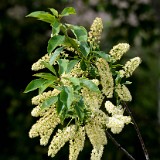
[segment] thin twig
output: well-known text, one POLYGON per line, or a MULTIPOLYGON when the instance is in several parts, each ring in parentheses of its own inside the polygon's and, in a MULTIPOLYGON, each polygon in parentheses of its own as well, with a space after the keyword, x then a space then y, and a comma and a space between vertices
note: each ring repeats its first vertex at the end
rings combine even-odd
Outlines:
POLYGON ((130 160, 135 160, 122 146, 116 141, 108 131, 106 131, 106 132, 108 136, 113 142, 116 146, 126 154, 130 160))
POLYGON ((136 131, 141 144, 142 148, 143 149, 146 160, 150 160, 149 157, 149 156, 148 152, 146 148, 143 140, 140 132, 138 126, 135 121, 133 117, 132 113, 126 103, 124 103, 124 105, 132 120, 134 125, 134 127, 136 131))

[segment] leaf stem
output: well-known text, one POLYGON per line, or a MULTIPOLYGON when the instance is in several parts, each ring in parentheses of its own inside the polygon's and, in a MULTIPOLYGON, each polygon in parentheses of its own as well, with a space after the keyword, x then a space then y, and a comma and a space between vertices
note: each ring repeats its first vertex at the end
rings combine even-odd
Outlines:
POLYGON ((132 113, 126 103, 124 103, 124 106, 129 114, 133 122, 135 130, 136 130, 138 138, 139 138, 143 151, 145 156, 146 160, 150 160, 149 157, 149 156, 148 152, 146 148, 143 140, 139 129, 138 126, 135 121, 133 117, 132 113))
POLYGON ((107 130, 106 132, 108 136, 113 142, 116 146, 126 154, 130 160, 136 160, 131 156, 133 155, 131 155, 118 143, 107 130))

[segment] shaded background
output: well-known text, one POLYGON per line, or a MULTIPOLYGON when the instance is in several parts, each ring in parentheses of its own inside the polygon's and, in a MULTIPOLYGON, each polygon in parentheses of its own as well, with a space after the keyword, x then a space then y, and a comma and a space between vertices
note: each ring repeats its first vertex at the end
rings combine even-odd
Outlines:
MULTIPOLYGON (((36 119, 30 116, 30 112, 33 107, 30 100, 34 93, 26 94, 22 94, 25 88, 32 78, 31 65, 46 53, 47 42, 50 36, 51 29, 48 24, 31 18, 24 17, 31 12, 39 10, 47 10, 47 8, 54 8, 60 11, 65 7, 72 6, 76 8, 78 14, 65 19, 68 23, 79 24, 84 26, 88 29, 95 17, 99 16, 103 19, 104 27, 101 46, 103 50, 108 51, 116 44, 120 42, 126 42, 130 44, 131 48, 129 52, 123 60, 124 61, 131 57, 140 56, 143 62, 130 80, 134 83, 130 86, 133 98, 133 101, 129 105, 137 122, 149 153, 151 160, 160 160, 160 108, 160 104, 158 103, 160 88, 159 78, 160 68, 160 4, 159 0, 127 0, 69 0, 71 1, 63 0, 1 0, 0 5, 0 92, 1 90, 0 99, 0 160, 52 160, 47 155, 47 147, 39 146, 39 138, 29 139, 28 132, 30 128, 36 119)), ((134 129, 132 125, 128 125, 124 129, 122 133, 114 136, 137 160, 143 160, 144 156, 141 147, 134 129)), ((103 155, 102 160, 117 160, 128 159, 109 139, 103 155)), ((79 160, 83 159, 88 160, 90 156, 91 145, 87 140, 84 150, 80 153, 79 160)), ((68 160, 68 144, 52 159, 59 160, 68 160)))

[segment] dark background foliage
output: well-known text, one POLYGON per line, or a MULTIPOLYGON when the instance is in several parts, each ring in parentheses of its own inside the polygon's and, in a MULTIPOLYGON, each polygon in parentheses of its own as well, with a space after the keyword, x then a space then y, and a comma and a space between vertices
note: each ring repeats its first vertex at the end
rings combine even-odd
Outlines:
MULTIPOLYGON (((1 121, 0 140, 0 159, 5 160, 48 160, 53 158, 47 157, 47 147, 39 146, 39 138, 29 139, 28 134, 29 129, 36 120, 30 116, 30 112, 33 107, 30 100, 34 93, 24 94, 23 92, 26 86, 32 79, 31 65, 46 53, 47 42, 50 36, 50 29, 49 25, 31 18, 24 17, 31 12, 39 10, 47 10, 47 8, 54 8, 60 11, 67 6, 71 6, 75 7, 77 11, 77 15, 66 19, 67 23, 79 24, 84 26, 88 29, 94 18, 98 16, 103 19, 104 29, 101 46, 105 51, 109 51, 112 46, 120 42, 128 42, 131 46, 131 50, 122 61, 126 61, 130 57, 141 56, 143 62, 130 80, 134 82, 130 87, 133 98, 133 102, 128 104, 132 111, 136 121, 139 127, 149 153, 151 160, 159 160, 160 144, 160 114, 158 108, 158 98, 160 90, 158 88, 160 52, 160 11, 159 13, 160 3, 158 0, 151 1, 147 0, 125 0, 121 1, 117 0, 94 0, 74 0, 70 1, 64 0, 1 0, 0 5, 0 71, 1 75, 0 82, 0 89, 1 93, 0 100, 0 117, 1 121)), ((137 160, 143 160, 144 156, 135 131, 132 125, 125 127, 122 133, 114 136, 137 160)), ((127 159, 126 155, 123 153, 109 139, 102 159, 115 160, 127 159)), ((84 150, 80 154, 79 159, 90 159, 91 144, 87 141, 84 150)), ((63 148, 54 159, 61 160, 68 160, 68 144, 63 148)))

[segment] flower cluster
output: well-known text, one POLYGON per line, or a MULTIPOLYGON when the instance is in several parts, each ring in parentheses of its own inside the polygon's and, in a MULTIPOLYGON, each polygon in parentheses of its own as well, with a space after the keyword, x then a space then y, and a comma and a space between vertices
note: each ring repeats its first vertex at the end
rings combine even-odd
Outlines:
POLYGON ((69 160, 77 160, 79 153, 83 149, 86 136, 88 137, 93 147, 91 154, 91 160, 100 160, 103 153, 104 147, 107 143, 106 130, 110 130, 114 134, 119 134, 126 125, 132 122, 130 116, 124 116, 124 109, 122 105, 122 101, 131 101, 132 97, 128 88, 127 87, 126 79, 130 77, 141 61, 139 57, 133 58, 124 65, 119 64, 119 61, 122 57, 129 49, 129 44, 125 43, 121 43, 115 46, 110 50, 109 54, 99 51, 99 44, 103 26, 101 18, 96 18, 91 26, 89 33, 82 27, 61 24, 61 27, 56 29, 56 33, 52 35, 52 40, 56 40, 55 44, 50 44, 49 50, 54 53, 47 54, 32 65, 32 70, 37 71, 45 68, 48 68, 51 73, 42 72, 34 75, 39 78, 29 84, 26 88, 26 92, 32 91, 39 88, 39 94, 32 98, 32 104, 37 106, 31 111, 31 115, 35 117, 39 117, 39 119, 31 128, 28 136, 32 138, 40 136, 40 145, 46 145, 49 143, 48 155, 54 157, 60 149, 64 146, 66 142, 69 142, 69 160), (75 36, 74 38, 68 37, 67 32, 70 28, 75 36), (60 36, 58 32, 62 27, 62 30, 60 36), (113 102, 117 102, 114 106, 113 102))
POLYGON ((88 40, 89 44, 94 48, 92 49, 97 49, 95 48, 99 47, 100 40, 103 27, 102 20, 102 19, 97 17, 96 19, 95 17, 95 21, 94 19, 92 26, 91 24, 90 30, 88 34, 89 34, 88 40))

